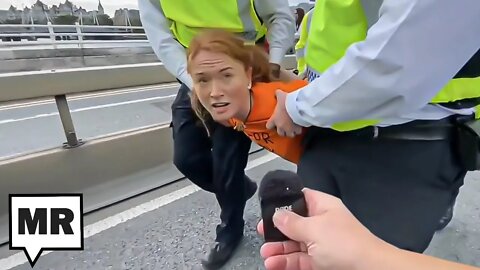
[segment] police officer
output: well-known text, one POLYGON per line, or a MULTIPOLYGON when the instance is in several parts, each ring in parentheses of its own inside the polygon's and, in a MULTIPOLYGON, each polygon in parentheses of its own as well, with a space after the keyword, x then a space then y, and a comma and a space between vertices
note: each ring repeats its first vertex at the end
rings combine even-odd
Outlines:
POLYGON ((278 93, 276 111, 267 124, 268 128, 276 128, 279 135, 292 136, 298 133, 300 126, 309 127, 305 139, 305 152, 298 166, 298 172, 305 181, 306 186, 340 197, 358 219, 376 235, 401 248, 421 252, 429 245, 440 219, 451 206, 468 170, 475 170, 478 153, 478 138, 471 127, 475 120, 475 108, 480 102, 480 2, 476 0, 449 1, 445 0, 364 0, 339 1, 316 1, 306 46, 306 62, 309 85, 290 94, 278 93))
POLYGON ((230 257, 242 238, 244 226, 243 214, 246 201, 256 192, 256 184, 244 174, 251 142, 244 134, 215 123, 206 123, 211 133, 210 138, 192 110, 189 96, 192 86, 192 79, 186 72, 186 51, 192 38, 202 29, 219 28, 237 33, 249 42, 260 44, 266 39, 268 41, 270 58, 273 75, 278 76, 281 62, 288 49, 292 48, 294 40, 295 24, 293 15, 286 0, 271 1, 267 0, 224 0, 220 1, 178 0, 139 0, 138 2, 143 26, 154 51, 170 73, 177 77, 181 85, 172 107, 172 124, 174 144, 174 154, 173 161, 176 167, 189 179, 204 190, 214 193, 221 208, 221 224, 217 225, 215 245, 203 263, 204 267, 214 269, 223 265, 230 257))

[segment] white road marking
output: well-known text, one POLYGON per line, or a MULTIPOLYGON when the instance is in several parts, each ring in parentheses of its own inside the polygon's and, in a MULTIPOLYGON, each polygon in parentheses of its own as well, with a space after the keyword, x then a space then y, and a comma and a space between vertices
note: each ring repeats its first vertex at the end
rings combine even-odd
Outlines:
POLYGON ((254 168, 278 158, 278 156, 270 152, 267 152, 266 154, 249 162, 246 167, 246 170, 249 170, 254 168))
MULTIPOLYGON (((188 196, 202 189, 195 185, 191 184, 183 188, 173 192, 134 207, 84 227, 84 238, 86 239, 111 228, 149 212, 157 209, 178 200, 188 196)), ((1 269, 7 270, 18 266, 28 262, 24 253, 20 252, 0 260, 0 265, 1 269)), ((272 153, 268 153, 249 162, 246 168, 246 171, 252 169, 275 159, 279 157, 272 153)), ((42 256, 47 255, 53 251, 45 251, 40 255, 42 256)))
MULTIPOLYGON (((139 103, 148 101, 159 100, 165 100, 172 99, 177 95, 173 94, 175 95, 170 95, 158 97, 144 98, 146 99, 131 100, 122 102, 99 105, 81 108, 73 110, 71 110, 71 113, 79 112, 98 109, 107 108, 125 105, 139 103)), ((0 125, 15 122, 30 120, 38 118, 42 118, 47 117, 59 115, 59 113, 57 112, 51 112, 53 113, 40 114, 38 115, 21 118, 15 119, 10 119, 0 120, 0 125)))

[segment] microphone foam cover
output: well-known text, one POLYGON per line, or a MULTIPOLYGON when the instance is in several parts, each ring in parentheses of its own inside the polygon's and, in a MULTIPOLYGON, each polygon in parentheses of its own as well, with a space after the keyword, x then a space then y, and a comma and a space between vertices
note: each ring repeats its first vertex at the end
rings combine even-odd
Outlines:
POLYGON ((273 223, 273 216, 275 212, 282 209, 294 212, 302 216, 306 216, 308 213, 304 196, 302 190, 304 186, 300 177, 296 173, 285 170, 276 170, 267 173, 263 178, 259 190, 259 196, 264 228, 264 235, 266 243, 267 242, 285 241, 289 239, 275 227, 273 223))
POLYGON ((280 195, 284 196, 289 194, 293 194, 291 195, 302 193, 303 185, 301 178, 295 173, 291 171, 285 170, 275 170, 267 173, 263 178, 260 185, 259 190, 259 197, 262 199, 268 200, 279 196, 280 195))

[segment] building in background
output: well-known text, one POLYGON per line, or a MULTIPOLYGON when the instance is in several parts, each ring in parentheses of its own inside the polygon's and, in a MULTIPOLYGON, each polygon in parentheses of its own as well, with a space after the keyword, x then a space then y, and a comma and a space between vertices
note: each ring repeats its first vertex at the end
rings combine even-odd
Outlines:
MULTIPOLYGON (((115 11, 112 18, 106 13, 103 6, 100 0, 99 0, 97 10, 88 11, 80 6, 78 8, 71 0, 66 0, 58 5, 47 6, 41 0, 37 0, 31 7, 24 7, 23 10, 12 5, 8 10, 0 10, 0 24, 45 24, 49 22, 53 24, 65 24, 69 25, 77 22, 82 25, 103 25, 126 26, 141 26, 139 11, 134 9, 121 8, 115 11)), ((300 8, 307 12, 314 6, 315 0, 289 0, 292 13, 295 13, 296 9, 300 8)))
POLYGON ((45 24, 49 22, 53 24, 73 24, 76 22, 87 25, 113 25, 113 21, 105 12, 100 0, 99 1, 97 10, 88 11, 80 6, 78 7, 70 1, 67 0, 63 3, 49 7, 40 0, 38 0, 30 7, 25 7, 22 11, 12 5, 8 10, 0 10, 0 24, 45 24))

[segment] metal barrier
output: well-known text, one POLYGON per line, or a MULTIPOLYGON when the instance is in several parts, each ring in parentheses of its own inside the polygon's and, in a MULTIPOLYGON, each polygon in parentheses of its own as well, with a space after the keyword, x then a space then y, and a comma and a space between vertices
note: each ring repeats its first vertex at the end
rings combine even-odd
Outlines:
MULTIPOLYGON (((83 48, 85 44, 96 45, 104 48, 106 44, 112 47, 128 47, 129 44, 133 43, 135 47, 142 46, 150 47, 146 34, 142 26, 119 26, 97 25, 81 25, 77 22, 73 25, 55 25, 50 22, 46 25, 32 24, 0 24, 0 40, 5 41, 0 43, 0 48, 5 47, 17 47, 37 45, 48 45, 55 49, 62 45, 74 45, 79 48, 83 48)), ((299 33, 295 33, 296 41, 299 37, 299 33)))
POLYGON ((4 25, 0 24, 0 40, 5 41, 0 43, 0 47, 24 46, 39 45, 50 45, 55 49, 60 45, 77 45, 80 49, 86 44, 99 44, 103 43, 116 44, 122 44, 134 42, 137 46, 142 44, 149 46, 147 38, 144 32, 143 27, 139 26, 122 26, 90 25, 81 25, 77 22, 73 25, 55 25, 50 22, 46 25, 34 24, 16 24, 4 25), (46 40, 38 40, 42 38, 46 40), (23 39, 28 41, 21 41, 23 39))
POLYGON ((126 87, 158 84, 176 81, 175 78, 166 71, 163 65, 159 63, 154 64, 147 64, 76 69, 68 70, 16 73, 12 74, 0 74, 0 84, 4 90, 0 91, 0 102, 13 101, 36 98, 55 97, 58 110, 67 140, 64 146, 66 148, 79 147, 83 143, 77 139, 74 127, 66 99, 66 95, 73 94, 77 94, 94 91, 99 91, 126 87), (19 92, 17 89, 23 89, 19 92))
POLYGON ((174 77, 168 73, 162 63, 151 63, 124 65, 107 66, 71 69, 38 71, 28 72, 20 72, 0 74, 0 84, 4 90, 0 90, 0 102, 11 101, 15 101, 25 99, 49 97, 58 95, 79 94, 85 92, 104 90, 127 87, 158 84, 176 81, 174 77), (15 90, 22 89, 22 91, 15 90))

